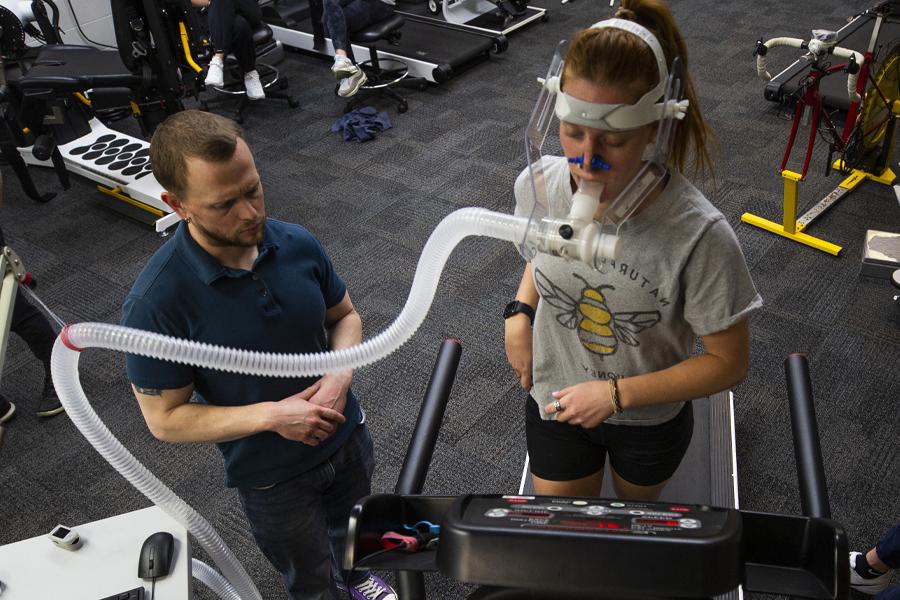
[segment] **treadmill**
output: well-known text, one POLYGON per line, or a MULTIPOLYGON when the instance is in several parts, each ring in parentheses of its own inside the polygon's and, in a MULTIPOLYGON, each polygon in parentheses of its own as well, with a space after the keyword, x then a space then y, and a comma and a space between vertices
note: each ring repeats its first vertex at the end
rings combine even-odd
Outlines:
POLYGON ((405 16, 415 16, 429 18, 437 23, 458 25, 467 30, 506 36, 536 22, 546 22, 549 18, 548 9, 526 5, 519 11, 510 0, 501 1, 499 7, 489 0, 429 0, 424 3, 405 5, 409 8, 398 12, 405 16))
MULTIPOLYGON (((705 505, 735 509, 739 509, 733 394, 730 390, 692 401, 694 416, 694 427, 691 442, 678 468, 662 492, 659 502, 665 502, 692 505, 705 505)), ((533 487, 529 467, 529 459, 526 455, 519 491, 520 495, 533 495, 533 487)), ((609 464, 607 460, 600 497, 615 498, 609 464)), ((719 600, 737 600, 743 597, 739 588, 716 596, 719 600)))
MULTIPOLYGON (((456 581, 479 585, 467 600, 651 599, 740 597, 741 590, 831 600, 850 599, 848 545, 845 529, 831 518, 807 362, 804 354, 791 354, 785 361, 795 455, 803 516, 771 514, 677 500, 646 502, 598 498, 571 498, 522 494, 468 494, 457 497, 421 494, 462 349, 457 340, 446 340, 441 348, 393 494, 377 494, 361 499, 351 512, 343 567, 349 569, 395 570, 398 595, 405 600, 426 600, 423 572, 437 571, 456 581), (400 530, 406 546, 396 544, 400 530)), ((725 398, 713 398, 711 406, 728 404, 725 398)))
MULTIPOLYGON (((733 394, 729 391, 692 401, 694 413, 694 427, 691 442, 679 467, 663 491, 661 501, 677 501, 695 504, 705 504, 730 508, 739 508, 736 461, 736 445, 734 429, 733 394)), ((519 494, 533 494, 533 486, 530 475, 528 458, 526 454, 519 494)), ((607 497, 615 497, 607 460, 601 495, 607 497)))
MULTIPOLYGON (((448 80, 461 70, 508 48, 506 38, 501 34, 473 31, 413 14, 401 13, 405 20, 398 44, 391 44, 386 41, 380 41, 375 45, 380 57, 402 61, 408 66, 410 76, 423 78, 432 83, 441 83, 448 80)), ((275 39, 290 47, 326 56, 334 56, 334 49, 330 39, 325 36, 322 24, 322 4, 316 0, 269 0, 261 4, 263 19, 272 29, 275 39)), ((368 56, 368 48, 353 43, 352 48, 355 56, 368 56)))
MULTIPOLYGON (((837 45, 865 54, 871 48, 876 56, 870 70, 870 75, 875 76, 888 52, 900 42, 900 0, 888 0, 858 15, 837 31, 837 45), (879 17, 881 21, 876 40, 872 39, 879 17)), ((764 99, 781 104, 794 104, 793 95, 809 72, 809 63, 801 58, 773 77, 766 85, 764 91, 764 99)), ((846 77, 835 76, 822 78, 819 91, 824 105, 829 108, 845 111, 849 109, 850 101, 847 94, 846 77)))

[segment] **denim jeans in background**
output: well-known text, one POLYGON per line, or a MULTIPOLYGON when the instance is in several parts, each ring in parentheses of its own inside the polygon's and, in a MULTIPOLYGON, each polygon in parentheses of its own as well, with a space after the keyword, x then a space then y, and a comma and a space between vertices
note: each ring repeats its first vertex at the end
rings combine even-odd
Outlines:
MULTIPOLYGON (((875 548, 879 558, 883 563, 892 569, 896 569, 900 568, 900 524, 897 524, 883 535, 877 544, 875 548)), ((873 600, 900 600, 900 586, 893 585, 875 595, 873 600)))
POLYGON ((900 525, 899 523, 885 533, 876 545, 876 551, 880 560, 892 569, 896 569, 900 568, 900 525))
MULTIPOLYGON (((297 477, 265 489, 239 488, 239 495, 256 541, 265 556, 282 575, 284 586, 293 600, 341 600, 333 575, 342 563, 349 515, 356 502, 370 493, 370 482, 374 467, 374 447, 365 423, 358 425, 346 443, 329 459, 297 477)), ((354 572, 353 583, 367 578, 367 572, 354 572)))
POLYGON ((253 41, 253 31, 262 21, 262 14, 258 0, 212 0, 208 10, 208 23, 210 38, 215 52, 222 52, 226 54, 234 54, 243 73, 255 70, 255 49, 253 41))
POLYGON ((394 13, 394 7, 380 0, 354 0, 341 2, 341 0, 324 0, 323 13, 323 24, 327 35, 331 38, 334 48, 347 51, 349 47, 349 35, 381 20, 385 19, 394 13))

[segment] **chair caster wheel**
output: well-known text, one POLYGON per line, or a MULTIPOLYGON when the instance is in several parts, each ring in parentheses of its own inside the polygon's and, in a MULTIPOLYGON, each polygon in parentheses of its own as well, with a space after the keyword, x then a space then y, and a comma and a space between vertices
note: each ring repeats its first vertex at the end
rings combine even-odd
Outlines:
POLYGON ((397 106, 398 113, 403 113, 407 112, 408 108, 408 105, 405 101, 397 106))

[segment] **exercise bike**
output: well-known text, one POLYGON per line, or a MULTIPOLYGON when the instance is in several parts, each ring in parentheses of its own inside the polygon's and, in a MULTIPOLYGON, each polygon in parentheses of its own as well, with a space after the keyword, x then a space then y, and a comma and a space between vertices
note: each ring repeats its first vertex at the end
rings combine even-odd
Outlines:
POLYGON ((808 72, 799 82, 795 91, 783 100, 794 102, 794 112, 790 134, 779 169, 784 182, 782 223, 778 223, 746 212, 740 218, 744 222, 836 256, 842 252, 841 246, 810 235, 804 232, 810 224, 862 183, 869 180, 886 185, 893 185, 896 176, 891 168, 897 122, 900 117, 900 45, 894 42, 886 46, 878 46, 879 34, 893 8, 893 3, 884 3, 870 12, 875 25, 864 53, 837 45, 837 32, 816 30, 811 40, 783 37, 756 42, 757 75, 766 82, 773 79, 767 69, 767 57, 770 50, 782 45, 807 51, 803 58, 808 64, 808 72), (828 146, 828 158, 825 171, 827 176, 833 167, 845 176, 838 186, 801 216, 797 216, 798 185, 806 178, 817 135, 823 135, 828 146), (846 99, 850 99, 847 115, 840 133, 825 107, 819 87, 828 77, 838 73, 847 73, 846 99), (800 123, 809 125, 809 137, 801 171, 796 172, 787 168, 800 123), (848 61, 833 64, 835 58, 848 61))

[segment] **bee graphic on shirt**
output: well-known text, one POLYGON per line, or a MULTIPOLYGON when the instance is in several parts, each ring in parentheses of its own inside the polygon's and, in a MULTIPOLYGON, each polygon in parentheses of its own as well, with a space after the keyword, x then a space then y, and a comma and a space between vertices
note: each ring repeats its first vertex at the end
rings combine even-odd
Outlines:
POLYGON ((577 274, 572 274, 584 283, 579 300, 575 299, 551 281, 541 271, 535 270, 535 280, 543 298, 550 305, 563 311, 556 314, 556 320, 566 328, 577 330, 579 341, 590 352, 608 357, 616 352, 620 343, 635 347, 640 346, 636 335, 660 322, 661 314, 657 311, 615 312, 610 308, 606 290, 614 291, 615 287, 610 285, 592 286, 582 277, 577 274))

